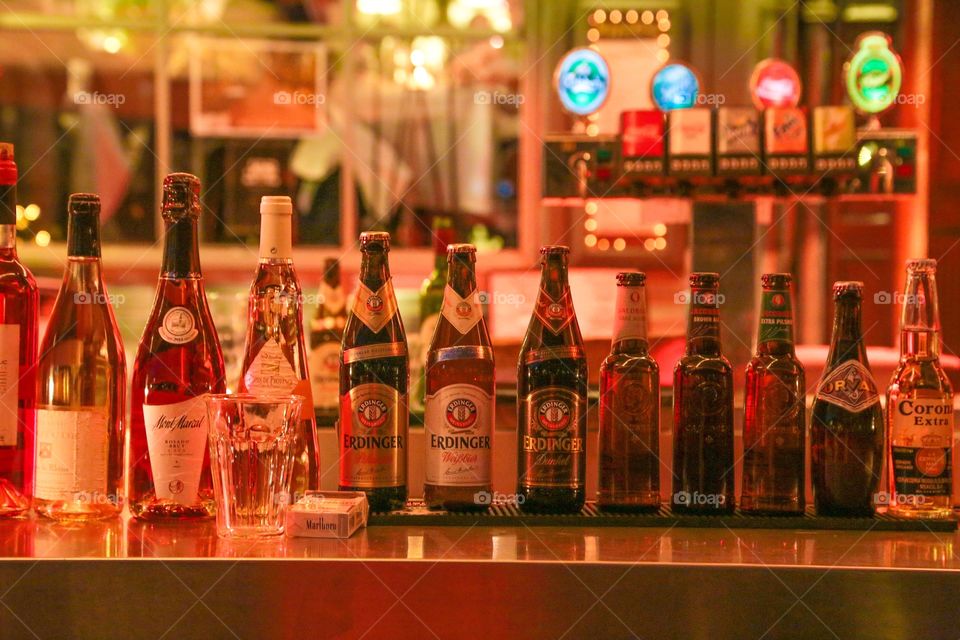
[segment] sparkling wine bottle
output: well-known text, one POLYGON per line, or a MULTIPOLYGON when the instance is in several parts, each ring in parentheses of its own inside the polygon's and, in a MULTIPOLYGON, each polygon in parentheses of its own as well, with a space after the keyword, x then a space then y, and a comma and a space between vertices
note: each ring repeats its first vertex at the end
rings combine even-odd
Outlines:
POLYGON ((315 409, 326 412, 336 412, 339 406, 339 352, 347 316, 346 300, 341 281, 341 271, 339 261, 334 258, 328 258, 325 263, 323 277, 318 294, 318 304, 315 315, 311 323, 309 367, 312 384, 312 392, 315 409))
POLYGON ((92 194, 72 194, 69 199, 68 260, 63 281, 42 342, 37 370, 37 408, 34 507, 40 514, 61 520, 78 521, 109 517, 119 513, 123 505, 123 462, 125 391, 126 384, 124 350, 112 307, 102 279, 99 226, 100 199, 92 194))
POLYGON ((287 196, 265 196, 260 203, 261 229, 259 266, 250 290, 248 317, 240 391, 260 395, 294 394, 304 397, 296 449, 291 486, 295 500, 306 491, 319 488, 319 459, 310 380, 307 370, 307 351, 303 325, 302 292, 292 259, 292 201, 287 196))
POLYGON ((150 520, 185 519, 208 517, 215 513, 207 445, 207 419, 204 399, 207 394, 225 392, 224 364, 220 345, 207 302, 199 259, 197 228, 201 207, 199 198, 200 184, 197 178, 188 174, 175 173, 166 177, 163 186, 162 216, 165 224, 163 260, 154 304, 138 348, 132 379, 131 438, 128 481, 130 509, 133 516, 150 520))
POLYGON ((0 516, 17 516, 28 510, 34 460, 33 440, 36 412, 36 386, 34 377, 37 351, 38 312, 39 294, 33 275, 18 259, 16 245, 16 192, 17 172, 12 144, 0 143, 0 516))

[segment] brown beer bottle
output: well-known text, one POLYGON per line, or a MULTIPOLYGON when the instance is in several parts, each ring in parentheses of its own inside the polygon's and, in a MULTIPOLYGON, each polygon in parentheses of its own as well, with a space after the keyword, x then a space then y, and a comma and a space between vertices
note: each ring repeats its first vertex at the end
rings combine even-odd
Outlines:
POLYGON ((587 384, 588 380, 587 365, 581 333, 576 319, 568 281, 568 247, 552 245, 541 248, 541 284, 534 311, 520 351, 518 367, 518 501, 523 509, 533 512, 577 512, 583 507, 585 496, 587 384))
POLYGON ((659 367, 649 353, 646 329, 645 273, 625 272, 617 274, 617 294, 612 350, 602 365, 600 375, 599 432, 598 444, 599 476, 598 504, 605 510, 618 511, 656 510, 660 505, 659 484, 659 406, 660 402, 659 367))
POLYGON ((399 313, 388 265, 390 235, 384 232, 365 232, 360 235, 361 264, 359 288, 345 328, 340 357, 339 490, 365 491, 372 511, 383 511, 401 508, 405 504, 407 493, 408 386, 409 366, 405 333, 399 313))
POLYGON ((447 251, 447 276, 440 313, 427 354, 425 418, 426 455, 424 499, 428 507, 455 510, 485 508, 491 503, 491 450, 494 422, 494 357, 478 294, 474 269, 476 248, 469 244, 451 244, 447 251))

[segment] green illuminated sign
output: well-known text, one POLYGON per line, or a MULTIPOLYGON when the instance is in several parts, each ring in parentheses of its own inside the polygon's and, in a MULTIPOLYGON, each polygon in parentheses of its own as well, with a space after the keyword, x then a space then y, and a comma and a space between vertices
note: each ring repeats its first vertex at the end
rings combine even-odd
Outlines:
POLYGON ((580 48, 571 51, 561 60, 555 72, 554 83, 561 103, 566 110, 578 116, 587 116, 599 110, 607 99, 610 89, 610 72, 606 61, 597 51, 587 48, 580 48))
POLYGON ((846 89, 854 105, 862 114, 877 114, 883 112, 895 104, 901 88, 903 71, 902 62, 891 46, 891 39, 887 34, 880 32, 866 32, 857 39, 854 52, 845 66, 846 80, 846 89))

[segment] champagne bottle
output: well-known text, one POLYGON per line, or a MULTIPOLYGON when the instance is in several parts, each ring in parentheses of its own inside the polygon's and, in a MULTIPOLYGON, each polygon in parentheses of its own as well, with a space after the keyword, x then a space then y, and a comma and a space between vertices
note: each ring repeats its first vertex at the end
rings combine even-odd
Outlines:
POLYGON ((163 259, 155 300, 138 347, 132 378, 131 435, 128 482, 131 514, 139 518, 153 520, 206 518, 214 514, 212 482, 207 446, 208 436, 205 398, 207 394, 225 392, 224 364, 220 345, 207 302, 199 259, 198 222, 201 208, 199 179, 189 174, 175 173, 167 176, 163 185, 162 217, 165 225, 163 259))
POLYGON ((109 517, 119 513, 123 505, 123 463, 125 392, 126 385, 124 351, 116 320, 102 277, 99 224, 100 198, 91 194, 72 194, 68 204, 68 260, 63 281, 57 296, 40 350, 37 372, 37 411, 34 507, 40 514, 60 520, 79 521, 109 517))
POLYGON ((18 259, 16 244, 16 193, 17 171, 12 144, 0 143, 0 516, 19 516, 29 509, 34 463, 33 438, 36 414, 36 396, 35 371, 37 347, 39 292, 33 275, 18 259))
POLYGON ((292 201, 287 196, 264 196, 260 204, 261 222, 260 257, 257 272, 250 289, 248 317, 240 391, 260 395, 290 394, 303 396, 304 400, 296 442, 291 487, 296 500, 306 491, 319 489, 319 461, 315 419, 310 381, 307 371, 307 350, 303 325, 302 292, 292 259, 292 201))
POLYGON ((325 263, 323 275, 318 294, 318 305, 311 324, 309 366, 312 384, 312 392, 315 408, 319 411, 336 412, 339 404, 339 352, 347 317, 346 300, 341 280, 341 269, 338 259, 328 258, 325 263))

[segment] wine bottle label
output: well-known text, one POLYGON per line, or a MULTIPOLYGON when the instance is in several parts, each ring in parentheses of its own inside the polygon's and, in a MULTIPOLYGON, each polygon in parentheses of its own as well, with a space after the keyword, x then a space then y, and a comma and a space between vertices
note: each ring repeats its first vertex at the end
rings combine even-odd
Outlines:
POLYGON ((197 323, 191 310, 185 307, 179 306, 168 309, 163 318, 159 331, 160 336, 169 343, 174 344, 185 344, 193 340, 198 334, 197 323))
POLYGON ((780 291, 765 290, 762 294, 761 313, 760 317, 758 341, 762 343, 772 341, 793 342, 793 316, 788 292, 780 291))
POLYGON ((954 418, 952 397, 934 391, 918 390, 912 394, 896 398, 893 407, 887 407, 891 413, 891 436, 893 469, 895 490, 898 495, 923 496, 946 496, 952 493, 952 443, 954 418))
POLYGON ((475 289, 463 298, 448 284, 444 290, 444 295, 441 313, 460 334, 466 334, 482 320, 483 315, 478 293, 475 289))
POLYGON ((382 343, 350 348, 343 351, 342 357, 344 365, 359 361, 391 357, 398 357, 407 355, 407 345, 403 342, 391 342, 389 343, 382 343))
POLYGON ((314 402, 317 407, 327 409, 335 409, 339 402, 339 370, 340 342, 329 341, 321 343, 311 350, 309 364, 314 402))
POLYGON ((545 291, 541 288, 536 304, 534 313, 548 330, 555 334, 559 334, 574 319, 574 310, 569 290, 568 288, 559 299, 554 299, 545 291))
POLYGON ((392 281, 388 280, 377 292, 373 292, 364 284, 360 283, 353 309, 353 313, 374 333, 379 333, 391 320, 397 311, 397 303, 393 288, 392 281))
POLYGON ((244 383, 247 391, 254 394, 289 394, 301 380, 284 353, 282 348, 275 339, 270 338, 263 345, 249 366, 244 376, 244 383))
POLYGON ((488 485, 491 481, 491 444, 494 414, 494 396, 477 386, 468 384, 453 384, 442 387, 437 393, 427 396, 424 420, 427 452, 425 474, 427 483, 444 486, 471 486, 488 485))
POLYGON ((341 313, 346 304, 346 296, 342 287, 332 287, 325 282, 322 282, 319 289, 319 302, 329 315, 335 315, 341 313))
POLYGON ((208 437, 205 394, 172 404, 143 406, 144 422, 152 476, 157 499, 171 500, 185 506, 194 505, 198 500, 198 493, 208 437))
POLYGON ((521 429, 521 466, 523 470, 520 481, 523 487, 580 487, 585 468, 585 443, 580 430, 581 417, 586 410, 586 399, 570 388, 552 386, 534 390, 523 399, 521 429))
POLYGON ((646 310, 644 296, 644 288, 636 286, 618 286, 614 320, 613 339, 614 344, 623 340, 646 340, 646 310))
POLYGON ((344 486, 370 488, 402 486, 406 484, 408 413, 406 396, 387 384, 365 383, 353 388, 340 398, 340 446, 339 485, 344 486))
POLYGON ((16 324, 0 324, 0 447, 16 446, 18 442, 19 356, 20 326, 16 324))
POLYGON ((51 501, 94 500, 106 493, 108 480, 109 433, 107 412, 102 409, 61 410, 52 408, 38 408, 37 413, 36 436, 37 445, 34 495, 38 498, 51 501))
POLYGON ((827 374, 822 380, 817 391, 818 398, 854 413, 859 413, 879 402, 879 397, 876 385, 869 370, 859 360, 849 360, 842 363, 827 374))

